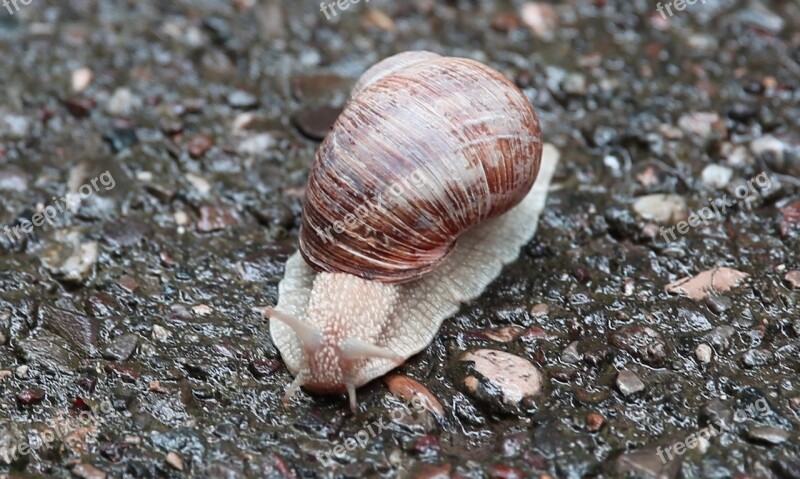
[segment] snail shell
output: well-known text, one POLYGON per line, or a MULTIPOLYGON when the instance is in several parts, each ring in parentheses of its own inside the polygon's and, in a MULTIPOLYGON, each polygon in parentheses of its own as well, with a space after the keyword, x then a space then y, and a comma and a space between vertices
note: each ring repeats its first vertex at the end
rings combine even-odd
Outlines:
POLYGON ((272 338, 295 379, 285 395, 286 401, 301 385, 312 391, 326 393, 348 392, 355 409, 355 388, 389 371, 430 344, 443 320, 457 312, 461 303, 476 298, 533 235, 558 158, 554 148, 542 144, 538 118, 523 92, 497 72, 473 60, 440 56, 427 52, 409 52, 386 59, 368 70, 355 86, 351 99, 318 151, 308 181, 300 237, 300 251, 288 259, 276 309, 268 311, 272 338))
POLYGON ((530 189, 538 173, 542 147, 540 126, 534 109, 523 93, 501 74, 474 60, 440 56, 427 52, 410 52, 387 59, 369 70, 357 84, 350 101, 319 148, 309 176, 300 235, 300 251, 307 262, 318 271, 342 272, 381 282, 400 282, 416 279, 434 268, 446 258, 463 232, 487 219, 502 214, 519 202, 530 189), (375 203, 393 202, 390 208, 375 203))

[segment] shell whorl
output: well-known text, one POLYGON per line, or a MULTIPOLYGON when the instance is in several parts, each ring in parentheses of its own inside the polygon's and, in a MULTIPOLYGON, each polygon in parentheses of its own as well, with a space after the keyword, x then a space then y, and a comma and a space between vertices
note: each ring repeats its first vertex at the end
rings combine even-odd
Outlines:
POLYGON ((300 238, 300 252, 316 271, 341 272, 387 283, 412 280, 436 267, 452 249, 461 233, 487 219, 504 213, 521 201, 533 184, 539 170, 542 148, 540 125, 534 109, 524 94, 500 73, 474 60, 440 56, 427 52, 409 52, 388 58, 369 69, 356 84, 351 99, 317 152, 308 181, 300 238))

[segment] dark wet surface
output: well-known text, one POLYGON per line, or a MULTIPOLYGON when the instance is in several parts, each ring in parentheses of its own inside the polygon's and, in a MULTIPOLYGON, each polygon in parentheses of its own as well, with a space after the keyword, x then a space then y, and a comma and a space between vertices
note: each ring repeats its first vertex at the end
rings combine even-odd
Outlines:
POLYGON ((0 234, 0 477, 493 477, 609 477, 800 478, 800 354, 800 27, 800 6, 795 2, 695 2, 665 21, 652 4, 622 1, 568 2, 553 7, 484 1, 361 2, 328 21, 315 2, 157 2, 20 0, 18 13, 0 9, 0 225, 22 225, 47 205, 61 206, 52 223, 15 242, 0 234), (359 390, 359 411, 351 415, 344 398, 300 395, 286 408, 280 398, 290 381, 258 308, 275 304, 284 261, 295 250, 304 183, 314 150, 358 75, 379 59, 412 48, 483 60, 511 78, 525 91, 540 113, 545 137, 563 156, 537 236, 483 295, 446 323, 432 345, 401 368, 391 387, 379 379, 359 390), (541 391, 512 405, 498 378, 483 377, 459 359, 467 352, 493 348, 522 358, 541 372, 541 391), (749 276, 716 292, 667 292, 667 284, 723 265, 749 276), (737 198, 737 187, 748 195, 710 221, 669 237, 659 229, 717 200, 737 198), (408 408, 412 391, 440 402, 441 411, 408 408), (657 446, 695 445, 662 464, 657 446), (91 194, 73 205, 60 199, 94 181, 91 194), (352 445, 336 458, 326 459, 337 445, 352 445), (698 439, 714 423, 730 426, 698 439), (745 185, 763 172, 770 181, 745 185))

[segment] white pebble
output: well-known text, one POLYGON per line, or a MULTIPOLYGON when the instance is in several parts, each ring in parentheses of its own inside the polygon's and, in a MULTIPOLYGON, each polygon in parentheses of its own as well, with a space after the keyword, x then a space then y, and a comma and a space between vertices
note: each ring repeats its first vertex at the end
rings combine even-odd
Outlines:
POLYGON ((558 17, 554 10, 549 4, 537 2, 529 2, 522 5, 520 9, 520 18, 525 25, 530 28, 536 37, 544 39, 549 39, 553 37, 558 24, 558 17))
POLYGON ((156 324, 157 325, 153 325, 152 336, 155 340, 162 342, 169 338, 171 336, 171 332, 165 328, 161 326, 156 324))
POLYGON ((148 182, 154 181, 153 180, 153 173, 149 171, 140 171, 136 173, 136 177, 139 181, 148 182))
POLYGON ((141 104, 141 100, 136 96, 127 88, 118 88, 113 94, 108 103, 107 108, 109 112, 114 115, 127 116, 131 114, 131 112, 141 104))
POLYGON ((189 224, 189 217, 187 213, 183 211, 176 211, 173 215, 175 221, 178 226, 185 226, 189 224))
POLYGON ((75 92, 81 92, 87 88, 92 81, 93 77, 93 72, 89 68, 84 67, 76 69, 72 73, 72 90, 75 92))
POLYGON ((766 135, 753 141, 750 146, 752 153, 756 156, 766 153, 773 153, 778 161, 782 160, 784 152, 784 142, 771 135, 766 135))
POLYGON ((752 157, 749 151, 746 147, 740 145, 735 147, 734 147, 727 157, 727 163, 734 167, 740 167, 752 163, 752 157))
POLYGON ((646 220, 664 224, 673 224, 688 217, 688 210, 686 202, 684 198, 678 195, 658 194, 653 194, 638 198, 633 205, 633 210, 641 217, 646 220))
POLYGON ((30 128, 30 122, 27 117, 19 115, 7 114, 2 114, 2 119, 5 125, 0 124, 0 134, 7 134, 13 138, 18 139, 24 138, 29 134, 30 128))
POLYGON ((20 365, 22 366, 17 367, 15 371, 15 376, 19 379, 23 379, 27 377, 30 369, 29 366, 25 365, 20 365))
POLYGON ((700 435, 698 435, 697 440, 697 444, 696 449, 702 454, 706 453, 708 449, 710 446, 710 442, 704 437, 700 435))
POLYGON ((702 180, 705 184, 713 188, 721 189, 728 185, 733 175, 733 170, 727 167, 715 164, 712 164, 705 167, 701 174, 702 180))
POLYGON ((240 143, 237 149, 238 153, 245 156, 256 156, 261 154, 268 149, 274 146, 277 142, 274 136, 268 133, 264 133, 251 136, 240 143))
POLYGON ((211 186, 209 182, 204 178, 200 176, 190 173, 186 173, 186 178, 198 192, 204 195, 208 194, 211 190, 211 186))
POLYGON ((699 362, 705 364, 710 363, 712 356, 713 351, 711 347, 707 344, 703 343, 703 344, 698 345, 695 351, 695 356, 699 362))

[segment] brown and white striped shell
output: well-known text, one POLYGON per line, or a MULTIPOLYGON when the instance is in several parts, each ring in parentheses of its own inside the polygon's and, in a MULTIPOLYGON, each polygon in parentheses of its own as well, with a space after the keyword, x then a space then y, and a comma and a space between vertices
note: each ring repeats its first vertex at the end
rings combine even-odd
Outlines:
POLYGON ((449 255, 461 234, 484 221, 507 212, 527 195, 538 174, 542 152, 541 128, 535 112, 526 96, 500 73, 474 60, 441 56, 427 52, 407 52, 382 61, 366 72, 355 86, 349 102, 317 152, 308 180, 300 238, 300 252, 308 264, 317 271, 346 273, 387 284, 412 280, 435 268, 449 255))

